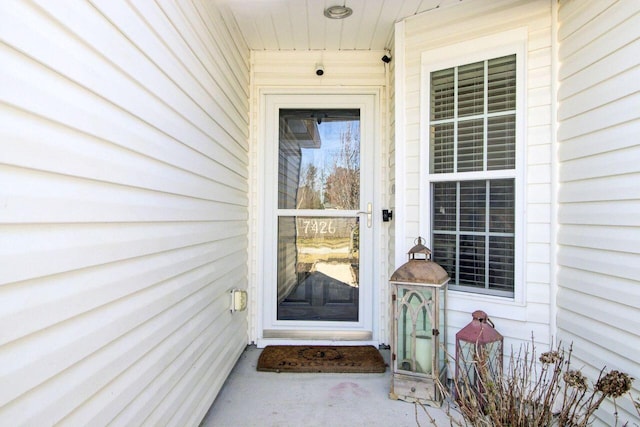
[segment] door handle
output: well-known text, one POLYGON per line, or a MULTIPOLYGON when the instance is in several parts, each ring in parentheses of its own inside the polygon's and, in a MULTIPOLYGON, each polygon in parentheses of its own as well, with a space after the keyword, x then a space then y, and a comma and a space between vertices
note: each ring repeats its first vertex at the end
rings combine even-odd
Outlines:
POLYGON ((367 205, 367 211, 359 211, 358 214, 366 214, 367 216, 367 227, 370 228, 371 228, 372 224, 372 204, 370 201, 367 205))

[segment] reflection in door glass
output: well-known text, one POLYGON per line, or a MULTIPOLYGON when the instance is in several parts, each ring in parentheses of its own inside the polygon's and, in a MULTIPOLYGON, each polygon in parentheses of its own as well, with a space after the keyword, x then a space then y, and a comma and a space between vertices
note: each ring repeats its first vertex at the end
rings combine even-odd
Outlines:
POLYGON ((360 111, 356 109, 281 109, 279 119, 278 207, 281 211, 278 215, 278 265, 277 270, 278 320, 325 321, 358 321, 359 299, 359 221, 356 213, 349 217, 332 216, 331 211, 360 211, 360 111), (305 216, 298 216, 293 212, 282 211, 306 209, 305 216))
POLYGON ((359 109, 320 110, 281 109, 280 114, 280 124, 278 194, 278 208, 283 209, 328 209, 351 210, 359 209, 360 191, 360 132, 359 109))
POLYGON ((359 275, 359 222, 357 217, 280 217, 278 223, 278 320, 305 320, 358 321, 359 275))

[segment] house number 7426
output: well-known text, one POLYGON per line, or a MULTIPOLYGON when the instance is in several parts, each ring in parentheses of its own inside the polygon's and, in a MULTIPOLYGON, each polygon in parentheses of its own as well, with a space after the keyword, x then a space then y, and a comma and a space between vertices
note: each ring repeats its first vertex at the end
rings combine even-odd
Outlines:
POLYGON ((336 230, 335 226, 332 220, 321 220, 313 219, 311 220, 303 220, 302 224, 304 228, 304 233, 307 234, 313 233, 314 234, 335 234, 336 230))

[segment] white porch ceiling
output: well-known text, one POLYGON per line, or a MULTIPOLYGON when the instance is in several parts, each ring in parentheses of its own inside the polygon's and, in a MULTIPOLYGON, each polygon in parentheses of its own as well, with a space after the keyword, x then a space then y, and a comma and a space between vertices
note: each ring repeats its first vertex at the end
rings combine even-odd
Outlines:
POLYGON ((404 18, 438 8, 458 3, 463 0, 221 0, 222 5, 228 6, 230 14, 235 21, 247 44, 251 50, 381 50, 390 48, 393 38, 394 24, 404 18), (336 20, 326 18, 323 14, 325 8, 335 5, 344 5, 353 9, 353 14, 346 19, 336 20))

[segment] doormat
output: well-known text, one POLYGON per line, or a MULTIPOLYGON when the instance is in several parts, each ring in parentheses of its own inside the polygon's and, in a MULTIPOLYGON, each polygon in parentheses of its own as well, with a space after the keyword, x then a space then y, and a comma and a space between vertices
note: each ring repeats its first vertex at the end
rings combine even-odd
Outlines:
POLYGON ((266 346, 258 359, 257 371, 279 372, 332 373, 385 373, 386 365, 380 352, 373 346, 266 346))

